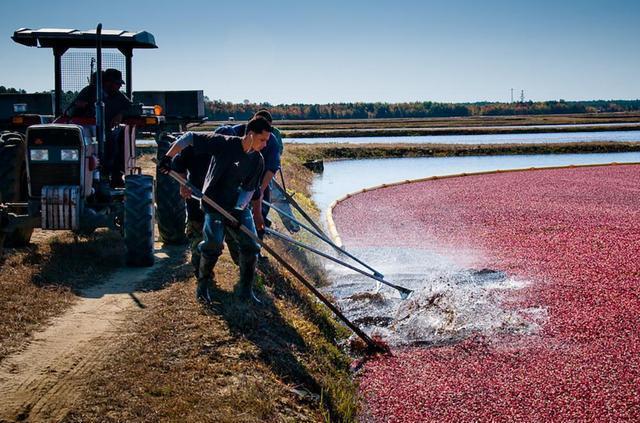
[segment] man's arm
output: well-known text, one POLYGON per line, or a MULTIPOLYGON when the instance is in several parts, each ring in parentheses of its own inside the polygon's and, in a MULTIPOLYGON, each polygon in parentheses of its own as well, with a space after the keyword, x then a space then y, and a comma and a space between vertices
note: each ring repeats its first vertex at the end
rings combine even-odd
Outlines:
POLYGON ((279 145, 275 136, 271 133, 267 144, 262 153, 264 160, 264 165, 265 171, 260 186, 260 192, 262 195, 281 165, 279 145))
POLYGON ((260 191, 260 180, 261 182, 260 175, 262 175, 264 171, 264 160, 261 154, 259 160, 256 166, 256 173, 253 178, 252 186, 253 186, 255 191, 254 195, 252 199, 252 209, 255 226, 257 231, 264 231, 264 222, 262 214, 262 191, 260 191))
MULTIPOLYGON (((182 151, 178 154, 174 156, 172 162, 171 167, 184 178, 186 178, 189 165, 193 160, 193 146, 188 146, 182 151)), ((181 197, 185 200, 191 198, 192 191, 186 186, 181 184, 179 188, 181 197)))
POLYGON ((216 155, 223 151, 228 144, 225 136, 206 132, 198 133, 189 131, 184 134, 173 143, 160 164, 160 169, 163 173, 167 173, 171 168, 171 159, 189 146, 193 146, 194 154, 199 154, 216 155))

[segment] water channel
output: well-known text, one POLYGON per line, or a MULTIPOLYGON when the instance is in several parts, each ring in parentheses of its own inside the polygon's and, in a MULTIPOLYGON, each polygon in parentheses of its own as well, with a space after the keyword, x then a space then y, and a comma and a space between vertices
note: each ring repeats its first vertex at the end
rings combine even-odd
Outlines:
POLYGON ((640 130, 630 130, 628 131, 603 131, 581 132, 535 133, 493 134, 469 135, 439 135, 417 136, 371 137, 338 137, 316 138, 286 138, 284 142, 291 143, 306 144, 329 143, 343 144, 347 143, 356 144, 385 143, 425 144, 429 143, 438 144, 511 144, 552 143, 575 142, 627 142, 640 141, 640 130))

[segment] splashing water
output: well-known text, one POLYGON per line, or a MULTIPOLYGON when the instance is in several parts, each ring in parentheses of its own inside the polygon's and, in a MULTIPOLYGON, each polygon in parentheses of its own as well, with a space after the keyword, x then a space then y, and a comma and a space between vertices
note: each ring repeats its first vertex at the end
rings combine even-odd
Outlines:
MULTIPOLYGON (((373 249, 354 249, 350 251, 384 274, 387 280, 414 290, 409 300, 401 300, 397 291, 386 286, 378 287, 375 281, 332 264, 325 265, 333 283, 328 289, 348 317, 370 334, 377 334, 386 342, 392 345, 440 344, 459 340, 475 333, 518 333, 527 334, 536 332, 547 316, 544 309, 528 309, 506 308, 503 303, 505 297, 526 286, 529 282, 508 277, 505 273, 488 269, 474 270, 460 266, 460 256, 456 263, 444 257, 425 250, 402 248, 377 248, 373 249)), ((470 257, 462 261, 472 262, 470 257)))

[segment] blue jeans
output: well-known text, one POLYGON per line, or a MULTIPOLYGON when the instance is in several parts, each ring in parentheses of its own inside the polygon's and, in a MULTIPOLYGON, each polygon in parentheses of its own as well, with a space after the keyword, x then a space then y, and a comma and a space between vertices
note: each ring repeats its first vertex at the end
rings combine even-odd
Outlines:
MULTIPOLYGON (((225 236, 225 222, 223 216, 214 210, 213 212, 206 212, 203 229, 203 240, 199 243, 198 248, 202 256, 208 260, 216 260, 221 255, 224 248, 223 244, 225 236)), ((241 255, 257 255, 260 250, 259 244, 239 229, 233 227, 227 224, 226 232, 238 246, 241 255)), ((234 215, 239 221, 243 225, 256 235, 256 231, 251 212, 248 208, 234 215)))

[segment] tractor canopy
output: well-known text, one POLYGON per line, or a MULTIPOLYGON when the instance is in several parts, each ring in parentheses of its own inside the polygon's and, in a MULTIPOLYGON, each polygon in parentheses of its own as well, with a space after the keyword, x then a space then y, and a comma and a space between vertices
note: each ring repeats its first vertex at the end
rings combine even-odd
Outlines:
MULTIPOLYGON (((52 49, 54 57, 54 112, 56 116, 60 116, 75 94, 88 84, 91 75, 96 69, 96 62, 95 51, 97 44, 96 29, 82 31, 75 29, 47 28, 37 29, 22 28, 15 31, 11 38, 17 43, 27 46, 52 49), (75 52, 74 49, 84 49, 84 52, 75 52)), ((132 91, 132 58, 134 49, 157 49, 154 36, 150 33, 145 31, 136 32, 121 30, 102 30, 101 40, 102 48, 118 50, 113 53, 102 53, 103 59, 103 68, 117 68, 125 77, 125 87, 127 96, 131 99, 132 91)))
MULTIPOLYGON (((96 48, 96 30, 81 31, 74 29, 45 28, 34 30, 26 28, 22 28, 15 31, 12 39, 17 43, 32 47, 51 48, 96 48)), ((145 31, 135 32, 120 30, 102 30, 102 44, 103 48, 131 49, 148 49, 157 48, 154 37, 151 33, 145 31)))

